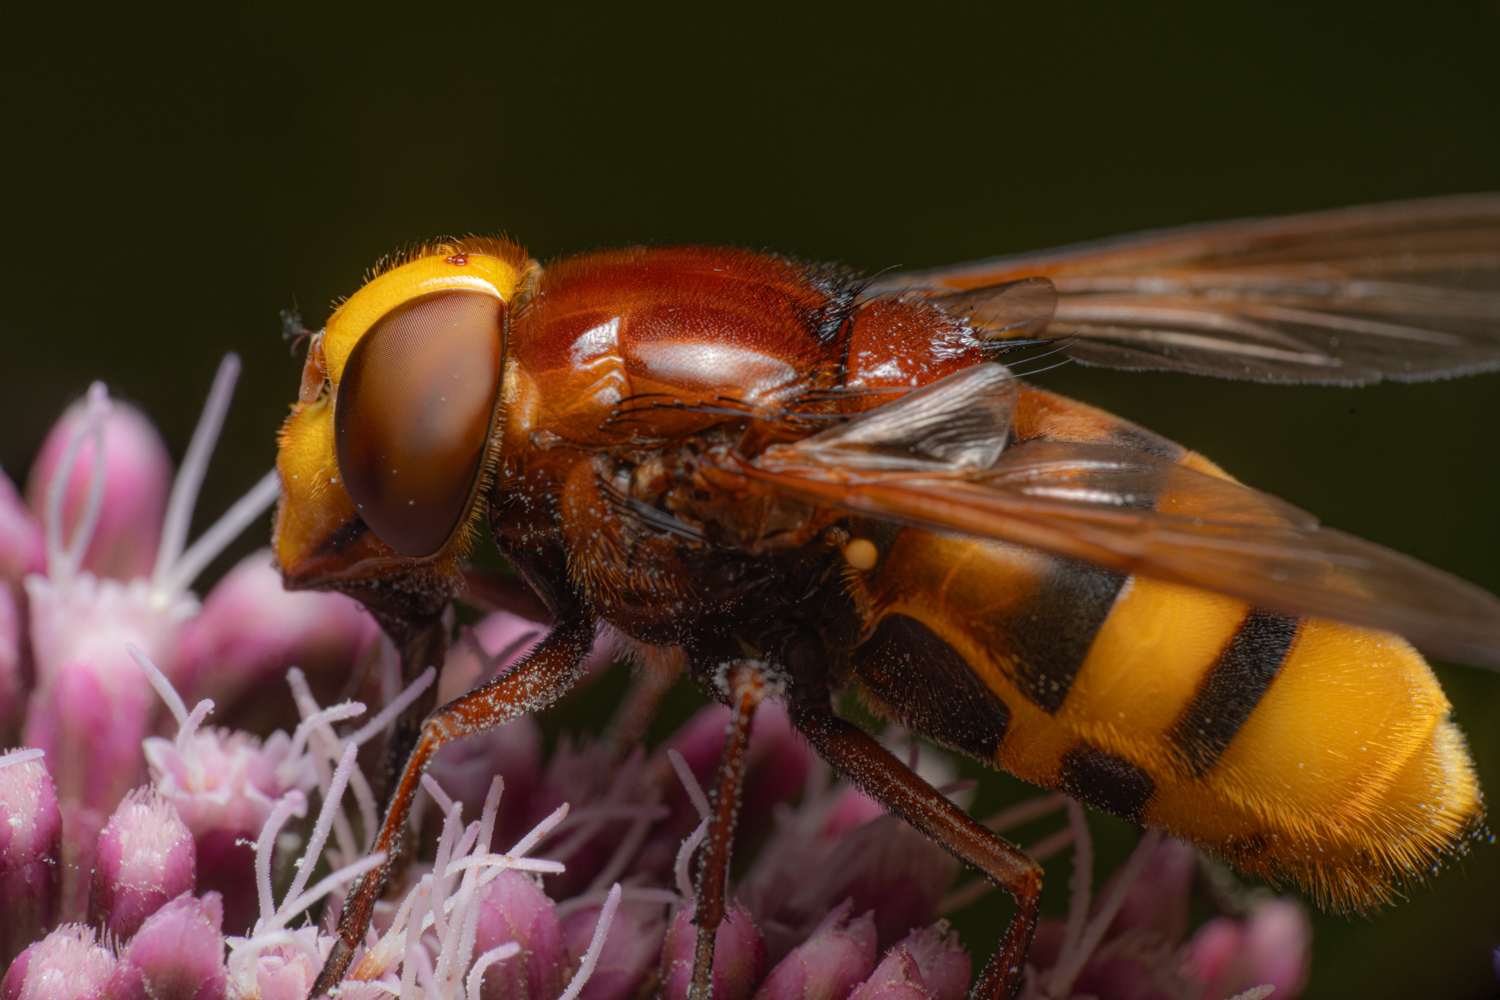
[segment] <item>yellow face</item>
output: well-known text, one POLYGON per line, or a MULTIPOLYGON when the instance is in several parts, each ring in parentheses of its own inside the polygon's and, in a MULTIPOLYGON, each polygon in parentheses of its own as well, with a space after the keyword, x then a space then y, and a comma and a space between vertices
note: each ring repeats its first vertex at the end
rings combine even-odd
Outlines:
POLYGON ((492 449, 511 304, 532 269, 522 248, 501 240, 467 239, 428 246, 408 261, 375 276, 335 311, 308 351, 299 399, 280 432, 277 464, 282 486, 272 544, 288 587, 350 589, 385 577, 411 575, 448 579, 469 542, 492 449))

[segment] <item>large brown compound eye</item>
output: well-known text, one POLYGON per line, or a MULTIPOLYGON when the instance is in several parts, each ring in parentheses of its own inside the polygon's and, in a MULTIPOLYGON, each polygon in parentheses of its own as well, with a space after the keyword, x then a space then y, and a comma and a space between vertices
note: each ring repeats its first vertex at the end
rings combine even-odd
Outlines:
POLYGON ((362 519, 381 541, 402 555, 419 558, 437 554, 459 529, 483 461, 490 420, 501 381, 506 303, 491 295, 462 289, 429 293, 397 307, 376 322, 352 350, 338 388, 335 418, 335 441, 338 466, 346 488, 362 519))

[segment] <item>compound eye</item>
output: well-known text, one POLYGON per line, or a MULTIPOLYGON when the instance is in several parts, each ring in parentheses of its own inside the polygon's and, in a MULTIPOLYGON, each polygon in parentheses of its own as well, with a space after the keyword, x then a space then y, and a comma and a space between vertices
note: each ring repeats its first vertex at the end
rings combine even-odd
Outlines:
POLYGON ((338 387, 335 417, 335 444, 338 465, 344 484, 362 519, 381 541, 404 556, 419 558, 436 555, 461 527, 483 461, 490 420, 502 377, 505 303, 492 295, 464 290, 447 290, 424 295, 393 309, 372 326, 351 352, 338 387))

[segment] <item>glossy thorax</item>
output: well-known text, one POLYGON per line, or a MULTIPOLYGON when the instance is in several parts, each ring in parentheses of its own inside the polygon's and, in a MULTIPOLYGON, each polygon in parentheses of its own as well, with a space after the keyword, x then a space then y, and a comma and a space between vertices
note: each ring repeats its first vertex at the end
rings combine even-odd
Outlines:
MULTIPOLYGON (((695 455, 717 447, 751 457, 770 443, 807 436, 843 414, 857 412, 893 396, 839 394, 828 390, 916 386, 980 360, 979 341, 960 323, 933 307, 887 299, 855 306, 855 287, 844 274, 758 254, 699 248, 623 251, 563 260, 541 273, 513 247, 488 242, 440 247, 375 278, 336 312, 307 359, 301 403, 282 433, 281 469, 287 493, 277 519, 278 556, 290 585, 444 592, 487 493, 495 533, 534 586, 552 601, 585 600, 628 634, 663 641, 662 624, 727 611, 746 584, 726 581, 723 560, 800 548, 837 518, 793 502, 756 498, 697 500, 695 455), (352 449, 334 442, 343 376, 362 336, 411 299, 456 291, 492 297, 506 306, 504 376, 481 469, 452 469, 450 494, 467 493, 465 516, 435 526, 452 532, 430 553, 386 544, 345 488, 339 466, 352 449), (718 564, 699 570, 684 566, 696 553, 718 564)), ((400 423, 408 415, 390 403, 382 419, 400 423)), ((399 521, 404 511, 386 509, 384 521, 399 521)), ((423 526, 404 532, 417 537, 432 533, 423 526)))

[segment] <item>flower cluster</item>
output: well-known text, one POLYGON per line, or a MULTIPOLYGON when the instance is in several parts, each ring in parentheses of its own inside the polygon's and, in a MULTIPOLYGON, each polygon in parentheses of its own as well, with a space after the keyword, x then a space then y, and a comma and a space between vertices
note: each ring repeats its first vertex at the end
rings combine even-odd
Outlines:
MULTIPOLYGON (((302 1000, 331 949, 331 927, 347 884, 385 859, 368 854, 380 807, 371 780, 394 719, 433 683, 448 698, 511 668, 547 627, 500 611, 463 630, 443 666, 401 690, 394 651, 358 606, 339 595, 285 593, 265 552, 244 560, 200 601, 188 590, 199 573, 275 496, 270 476, 189 547, 188 519, 235 379, 234 361, 225 363, 175 482, 164 446, 146 418, 95 386, 52 430, 22 494, 0 474, 0 739, 26 747, 0 757, 0 999, 155 998, 302 1000)), ((707 829, 707 786, 722 752, 728 710, 709 705, 653 751, 563 737, 548 755, 539 724, 529 716, 442 750, 425 780, 413 823, 416 857, 407 860, 336 995, 347 998, 602 1000, 687 997, 695 943, 693 865, 707 829)), ((946 918, 987 891, 982 880, 960 883, 957 862, 815 761, 777 704, 763 705, 755 721, 736 851, 733 905, 718 932, 712 976, 716 1000, 961 1000, 975 969, 946 918)), ((1193 849, 1150 833, 1093 899, 1089 829, 1080 806, 1046 795, 989 819, 1000 830, 1067 812, 1067 822, 1032 846, 1039 858, 1073 847, 1076 872, 1068 918, 1042 922, 1030 958, 1024 996, 1185 999, 1297 994, 1307 970, 1309 933, 1305 912, 1291 900, 1249 897, 1241 913, 1213 918, 1188 936, 1188 898, 1201 863, 1193 849)), ((903 743, 899 750, 958 802, 969 792, 941 753, 903 743)))

